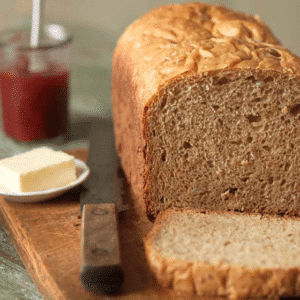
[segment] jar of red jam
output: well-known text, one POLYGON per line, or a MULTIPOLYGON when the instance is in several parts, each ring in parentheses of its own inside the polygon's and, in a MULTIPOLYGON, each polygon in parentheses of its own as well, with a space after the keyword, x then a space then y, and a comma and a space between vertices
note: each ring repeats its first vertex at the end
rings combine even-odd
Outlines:
POLYGON ((25 142, 51 139, 66 134, 68 127, 68 111, 70 76, 70 55, 72 36, 61 26, 54 24, 45 26, 39 46, 36 48, 29 47, 30 39, 30 30, 22 29, 16 29, 10 30, 0 33, 0 86, 2 110, 2 126, 6 135, 15 140, 25 142))

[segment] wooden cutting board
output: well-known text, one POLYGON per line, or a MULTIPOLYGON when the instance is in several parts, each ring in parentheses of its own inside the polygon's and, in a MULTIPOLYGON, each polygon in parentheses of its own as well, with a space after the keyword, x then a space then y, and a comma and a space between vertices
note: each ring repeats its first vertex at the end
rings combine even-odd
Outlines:
MULTIPOLYGON (((7 232, 30 275, 43 297, 48 300, 68 300, 121 299, 132 299, 136 300, 143 299, 199 299, 196 295, 179 294, 169 289, 160 288, 148 269, 143 248, 143 238, 150 229, 152 225, 148 220, 133 203, 128 184, 125 181, 123 194, 125 203, 129 205, 129 210, 119 214, 121 254, 125 276, 122 293, 117 296, 104 296, 85 291, 81 284, 79 276, 79 260, 81 224, 79 197, 81 188, 77 187, 66 194, 54 200, 37 203, 15 203, 0 197, 0 214, 7 232)), ((87 157, 88 149, 74 149, 67 152, 84 161, 87 157)))

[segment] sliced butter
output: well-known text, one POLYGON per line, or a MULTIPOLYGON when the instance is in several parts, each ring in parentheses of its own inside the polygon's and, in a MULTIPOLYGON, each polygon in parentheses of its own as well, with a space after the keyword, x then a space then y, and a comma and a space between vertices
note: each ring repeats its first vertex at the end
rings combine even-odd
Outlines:
POLYGON ((73 156, 67 154, 61 151, 55 151, 46 147, 42 147, 22 154, 0 160, 0 184, 5 188, 15 193, 32 192, 47 190, 64 186, 76 180, 75 160, 73 156))

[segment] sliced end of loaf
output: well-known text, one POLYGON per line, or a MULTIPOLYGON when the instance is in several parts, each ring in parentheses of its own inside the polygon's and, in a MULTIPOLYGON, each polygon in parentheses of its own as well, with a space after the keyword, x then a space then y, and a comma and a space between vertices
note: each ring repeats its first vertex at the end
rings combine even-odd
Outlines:
POLYGON ((148 261, 159 282, 165 287, 171 287, 183 291, 195 292, 200 295, 227 296, 232 299, 247 299, 251 297, 266 297, 295 296, 300 294, 300 264, 299 253, 300 241, 298 233, 300 228, 300 223, 298 219, 271 217, 262 217, 258 215, 246 215, 238 213, 203 213, 193 210, 167 210, 159 215, 150 234, 146 237, 145 242, 146 253, 148 261))
POLYGON ((267 70, 237 68, 180 78, 163 88, 157 98, 149 106, 145 120, 145 138, 147 145, 145 156, 147 168, 145 173, 146 183, 146 204, 150 218, 154 218, 159 211, 172 207, 185 207, 215 210, 232 210, 278 214, 298 215, 300 206, 299 170, 300 166, 300 137, 297 132, 300 122, 300 77, 286 73, 267 70))

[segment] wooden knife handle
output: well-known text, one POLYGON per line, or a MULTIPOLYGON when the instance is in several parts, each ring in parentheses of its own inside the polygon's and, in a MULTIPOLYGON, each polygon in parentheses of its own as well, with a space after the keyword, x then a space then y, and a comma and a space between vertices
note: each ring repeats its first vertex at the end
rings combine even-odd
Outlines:
POLYGON ((80 260, 81 266, 81 272, 80 277, 83 285, 86 290, 96 292, 108 294, 115 294, 120 292, 124 278, 121 266, 117 220, 117 213, 115 204, 111 203, 107 203, 103 204, 85 204, 82 211, 81 247, 81 256, 80 260))

